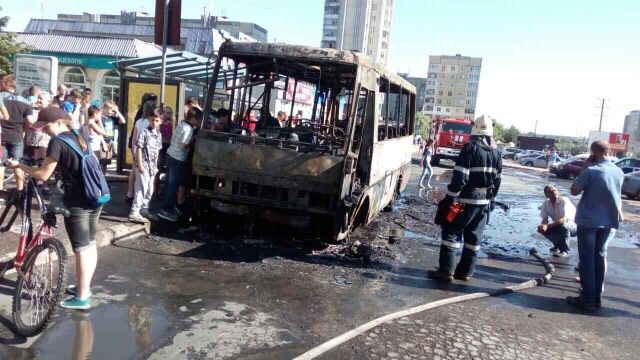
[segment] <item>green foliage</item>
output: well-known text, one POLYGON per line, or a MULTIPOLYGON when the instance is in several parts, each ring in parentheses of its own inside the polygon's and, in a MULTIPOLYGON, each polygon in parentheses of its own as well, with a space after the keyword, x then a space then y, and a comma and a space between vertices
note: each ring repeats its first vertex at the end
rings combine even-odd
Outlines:
MULTIPOLYGON (((21 44, 17 42, 16 35, 9 33, 2 33, 3 29, 8 25, 9 17, 5 16, 1 16, 0 19, 0 73, 8 73, 12 72, 12 64, 11 60, 12 56, 17 53, 24 52, 28 50, 28 48, 21 44)), ((0 6, 0 13, 2 9, 0 6)))
POLYGON ((504 133, 504 126, 500 123, 498 121, 494 121, 493 127, 493 131, 494 139, 497 141, 505 142, 504 141, 503 137, 504 133))
POLYGON ((502 141, 507 143, 512 142, 516 142, 517 138, 520 133, 519 129, 512 125, 508 128, 503 130, 502 139, 502 141))
POLYGON ((431 121, 430 116, 429 116, 422 112, 417 112, 415 117, 416 121, 416 134, 421 135, 422 138, 425 139, 428 137, 430 125, 431 125, 431 121))

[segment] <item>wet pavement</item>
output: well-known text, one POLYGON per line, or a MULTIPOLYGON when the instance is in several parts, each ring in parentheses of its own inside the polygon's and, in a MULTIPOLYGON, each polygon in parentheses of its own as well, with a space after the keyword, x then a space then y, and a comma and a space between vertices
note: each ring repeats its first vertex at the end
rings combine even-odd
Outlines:
MULTIPOLYGON (((537 247, 546 257, 550 243, 535 233, 543 186, 552 180, 566 193, 570 182, 526 170, 506 169, 500 199, 511 206, 509 214, 493 212, 474 280, 468 284, 455 283, 444 285, 426 279, 426 270, 436 266, 440 232, 431 222, 437 201, 450 177, 451 168, 436 168, 435 190, 420 194, 416 186, 418 168, 407 191, 394 211, 381 214, 370 226, 358 230, 351 239, 371 246, 364 258, 341 245, 308 245, 305 240, 314 234, 294 234, 259 223, 251 235, 245 234, 243 226, 220 216, 203 228, 185 224, 171 236, 145 236, 101 249, 93 290, 93 309, 88 312, 60 312, 53 325, 40 336, 29 339, 16 337, 10 329, 10 306, 13 284, 7 279, 0 286, 0 357, 16 359, 57 359, 80 358, 105 359, 291 359, 317 345, 377 317, 439 299, 513 285, 544 274, 543 268, 526 254, 531 247, 537 247), (390 232, 405 233, 394 244, 388 242, 390 232)), ((568 260, 552 260, 559 271, 550 284, 518 293, 437 308, 381 325, 322 355, 322 359, 381 358, 418 359, 501 359, 506 358, 583 359, 634 358, 640 327, 640 299, 638 234, 640 203, 624 200, 627 220, 611 250, 603 309, 596 315, 581 314, 564 304, 564 298, 577 292, 573 269, 577 257, 575 249, 568 260)))

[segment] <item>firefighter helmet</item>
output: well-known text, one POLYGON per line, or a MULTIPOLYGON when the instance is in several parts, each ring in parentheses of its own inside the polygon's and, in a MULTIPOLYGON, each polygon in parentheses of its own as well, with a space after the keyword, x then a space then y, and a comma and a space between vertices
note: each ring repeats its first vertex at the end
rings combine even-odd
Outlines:
POLYGON ((472 128, 471 135, 493 136, 493 122, 492 118, 488 116, 483 115, 474 121, 472 128))

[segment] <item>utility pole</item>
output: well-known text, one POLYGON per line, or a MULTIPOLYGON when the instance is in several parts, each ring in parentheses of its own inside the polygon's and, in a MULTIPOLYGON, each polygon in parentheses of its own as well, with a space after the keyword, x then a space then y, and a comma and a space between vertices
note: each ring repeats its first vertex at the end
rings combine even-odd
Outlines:
POLYGON ((602 131, 602 127, 603 113, 604 108, 605 100, 606 99, 602 98, 601 110, 600 115, 599 127, 599 131, 602 131))
POLYGON ((167 45, 167 41, 169 22, 169 10, 170 0, 166 0, 165 3, 163 17, 162 47, 161 73, 160 102, 161 109, 163 108, 165 103, 166 71, 166 63, 167 45))
POLYGON ((534 137, 536 136, 537 132, 537 128, 538 120, 535 121, 534 132, 534 137))

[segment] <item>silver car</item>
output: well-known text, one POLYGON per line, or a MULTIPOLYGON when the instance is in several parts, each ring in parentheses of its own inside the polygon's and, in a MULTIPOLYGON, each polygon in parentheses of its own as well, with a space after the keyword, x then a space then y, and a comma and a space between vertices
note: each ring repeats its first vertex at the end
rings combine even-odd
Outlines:
POLYGON ((636 171, 625 175, 624 181, 622 187, 622 193, 626 195, 630 199, 640 200, 640 171, 636 171))
POLYGON ((547 155, 542 155, 534 157, 526 157, 519 160, 520 165, 535 167, 544 168, 548 168, 550 164, 554 164, 560 162, 560 158, 556 156, 551 156, 549 159, 547 155))

